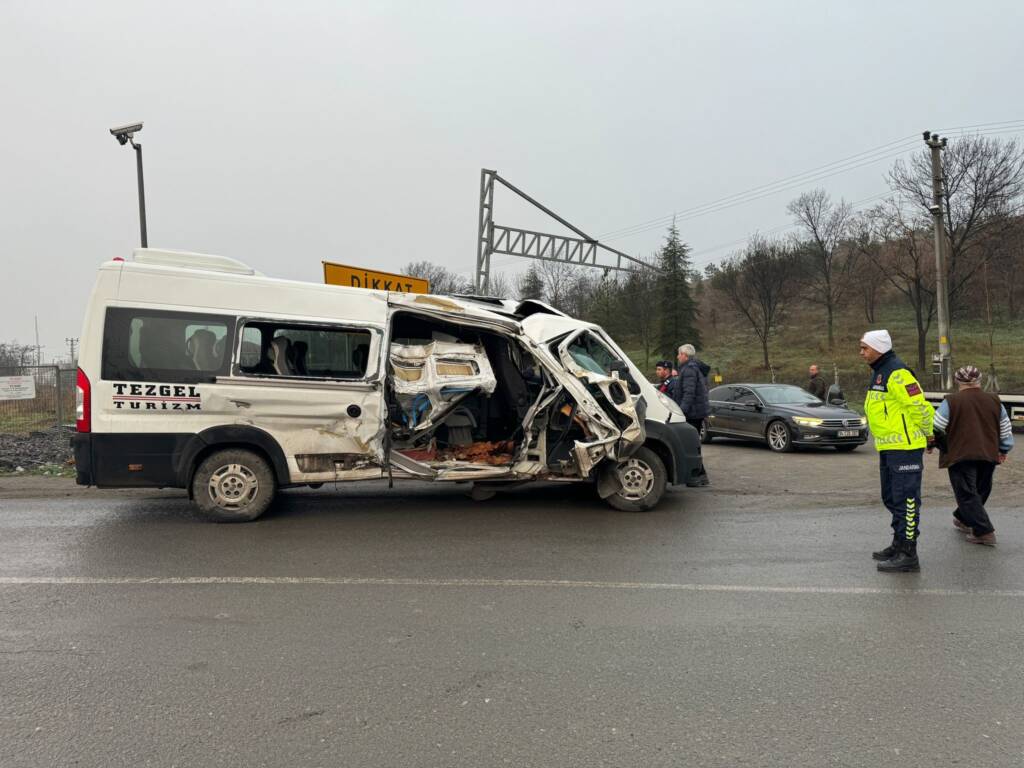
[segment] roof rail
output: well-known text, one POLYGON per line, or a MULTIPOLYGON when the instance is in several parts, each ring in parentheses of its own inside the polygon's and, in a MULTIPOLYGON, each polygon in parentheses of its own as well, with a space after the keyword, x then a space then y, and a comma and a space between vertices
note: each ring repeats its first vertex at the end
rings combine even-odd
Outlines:
POLYGON ((254 275, 258 274, 254 269, 240 261, 224 256, 194 253, 190 252, 144 248, 134 249, 133 256, 134 261, 138 263, 210 271, 247 275, 254 275))

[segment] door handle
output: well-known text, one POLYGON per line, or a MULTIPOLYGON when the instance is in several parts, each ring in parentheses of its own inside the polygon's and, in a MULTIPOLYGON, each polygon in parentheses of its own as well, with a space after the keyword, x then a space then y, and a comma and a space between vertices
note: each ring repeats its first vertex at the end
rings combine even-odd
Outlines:
POLYGON ((229 402, 233 403, 236 407, 241 408, 247 408, 251 407, 251 403, 243 400, 230 399, 229 402))

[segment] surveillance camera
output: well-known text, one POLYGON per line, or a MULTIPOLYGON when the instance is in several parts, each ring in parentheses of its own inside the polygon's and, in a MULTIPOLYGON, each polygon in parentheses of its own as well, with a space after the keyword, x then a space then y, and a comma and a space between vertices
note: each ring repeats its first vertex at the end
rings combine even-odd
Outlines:
POLYGON ((118 140, 121 145, 126 144, 131 137, 137 132, 142 130, 143 126, 142 122, 139 123, 126 125, 109 129, 111 134, 118 140))

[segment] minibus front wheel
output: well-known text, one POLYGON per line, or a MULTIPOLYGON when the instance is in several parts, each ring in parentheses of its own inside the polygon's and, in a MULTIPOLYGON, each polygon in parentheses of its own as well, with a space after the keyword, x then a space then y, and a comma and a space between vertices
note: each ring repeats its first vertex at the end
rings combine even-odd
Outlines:
POLYGON ((269 506, 276 492, 276 484, 272 469, 263 457, 252 451, 239 448, 232 448, 216 451, 204 459, 194 474, 192 489, 193 499, 203 517, 215 522, 247 522, 257 519, 269 506))

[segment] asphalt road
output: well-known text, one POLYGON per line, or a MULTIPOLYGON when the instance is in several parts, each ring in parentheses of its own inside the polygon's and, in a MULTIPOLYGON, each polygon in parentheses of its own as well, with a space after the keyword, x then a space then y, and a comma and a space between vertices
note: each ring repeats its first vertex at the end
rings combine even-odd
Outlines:
POLYGON ((218 526, 195 520, 181 492, 101 492, 50 479, 0 477, 0 766, 830 766, 1024 766, 1024 525, 1019 510, 1024 474, 1014 463, 1000 469, 990 509, 1001 541, 996 550, 967 545, 950 524, 950 493, 932 459, 924 501, 921 575, 879 575, 868 553, 887 541, 887 520, 877 504, 877 470, 873 451, 777 456, 757 447, 715 444, 706 451, 713 486, 673 492, 656 512, 640 515, 613 512, 576 487, 534 488, 475 504, 458 488, 406 483, 389 492, 379 484, 286 493, 272 513, 254 525, 218 526))

